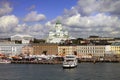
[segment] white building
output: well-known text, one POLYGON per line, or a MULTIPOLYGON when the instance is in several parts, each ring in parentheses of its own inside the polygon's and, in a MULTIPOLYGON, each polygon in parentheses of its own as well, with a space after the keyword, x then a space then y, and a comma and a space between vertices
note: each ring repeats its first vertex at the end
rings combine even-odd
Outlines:
POLYGON ((77 46, 77 53, 82 56, 92 55, 93 56, 104 56, 106 53, 106 48, 107 50, 106 45, 82 45, 84 46, 80 45, 82 46, 77 46))
POLYGON ((21 53, 22 49, 22 47, 26 45, 27 44, 22 44, 8 43, 0 43, 0 52, 1 54, 10 55, 19 55, 21 53))
POLYGON ((22 41, 23 44, 30 43, 30 41, 33 41, 34 39, 32 36, 28 35, 23 35, 18 34, 11 36, 11 41, 16 41, 14 40, 22 41))
POLYGON ((46 42, 49 43, 61 43, 59 42, 64 41, 68 39, 69 39, 68 31, 63 30, 62 25, 61 23, 57 22, 55 26, 55 31, 51 31, 50 30, 49 35, 46 42))

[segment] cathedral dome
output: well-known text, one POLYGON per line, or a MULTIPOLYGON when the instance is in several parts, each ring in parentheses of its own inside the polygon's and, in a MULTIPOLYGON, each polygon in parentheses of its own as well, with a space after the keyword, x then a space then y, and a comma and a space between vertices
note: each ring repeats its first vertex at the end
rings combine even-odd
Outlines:
POLYGON ((47 42, 50 43, 60 43, 62 39, 63 40, 68 40, 69 37, 68 32, 68 31, 63 30, 62 25, 60 21, 57 21, 54 29, 55 29, 55 33, 54 31, 51 32, 50 30, 49 35, 47 39, 47 42))

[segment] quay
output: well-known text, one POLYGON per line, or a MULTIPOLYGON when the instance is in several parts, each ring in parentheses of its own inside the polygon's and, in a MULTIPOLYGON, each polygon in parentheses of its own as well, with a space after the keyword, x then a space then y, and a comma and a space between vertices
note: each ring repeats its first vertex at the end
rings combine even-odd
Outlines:
POLYGON ((11 61, 12 64, 62 64, 62 61, 11 61))
MULTIPOLYGON (((23 59, 25 58, 21 59, 17 58, 13 58, 13 60, 11 60, 11 63, 14 64, 62 64, 64 60, 64 58, 62 57, 55 57, 57 58, 49 59, 44 59, 40 60, 33 58, 29 58, 23 59)), ((109 57, 94 57, 90 58, 76 58, 78 59, 78 63, 95 63, 93 64, 98 63, 120 63, 120 57, 111 57, 113 58, 109 57)))
MULTIPOLYGON (((57 61, 53 60, 47 61, 14 61, 14 60, 10 62, 13 64, 62 64, 64 62, 62 61, 57 61)), ((118 60, 78 60, 78 63, 95 63, 93 64, 98 63, 120 63, 120 61, 118 60)))
POLYGON ((82 63, 120 63, 120 61, 116 60, 102 60, 104 61, 96 60, 81 60, 77 62, 82 63))
POLYGON ((78 62, 81 63, 87 63, 85 62, 92 63, 120 63, 120 59, 118 58, 101 58, 103 59, 97 58, 92 58, 90 59, 78 59, 78 62))

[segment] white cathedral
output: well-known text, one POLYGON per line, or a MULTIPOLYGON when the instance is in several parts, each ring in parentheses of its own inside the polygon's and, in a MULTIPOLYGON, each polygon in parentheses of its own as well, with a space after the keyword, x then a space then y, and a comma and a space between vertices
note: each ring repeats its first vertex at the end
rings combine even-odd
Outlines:
POLYGON ((50 30, 49 35, 47 39, 47 43, 59 43, 68 39, 69 39, 69 36, 68 31, 63 30, 62 25, 60 22, 56 22, 55 27, 55 31, 51 31, 50 30))

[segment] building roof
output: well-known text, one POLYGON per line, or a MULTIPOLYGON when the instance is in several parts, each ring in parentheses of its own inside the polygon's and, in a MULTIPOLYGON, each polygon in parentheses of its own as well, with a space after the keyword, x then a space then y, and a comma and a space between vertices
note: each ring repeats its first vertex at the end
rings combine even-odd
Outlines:
POLYGON ((10 37, 17 37, 15 36, 20 37, 33 37, 29 35, 25 35, 17 34, 10 37))
POLYGON ((61 23, 58 19, 56 23, 57 24, 61 24, 61 23))
POLYGON ((31 46, 48 46, 57 45, 59 44, 53 43, 38 43, 40 44, 36 43, 32 43, 31 46))
POLYGON ((116 42, 114 43, 110 44, 113 46, 120 46, 120 42, 116 42))
POLYGON ((33 37, 29 35, 25 35, 18 34, 11 36, 11 40, 24 40, 22 39, 27 40, 33 40, 33 37))

